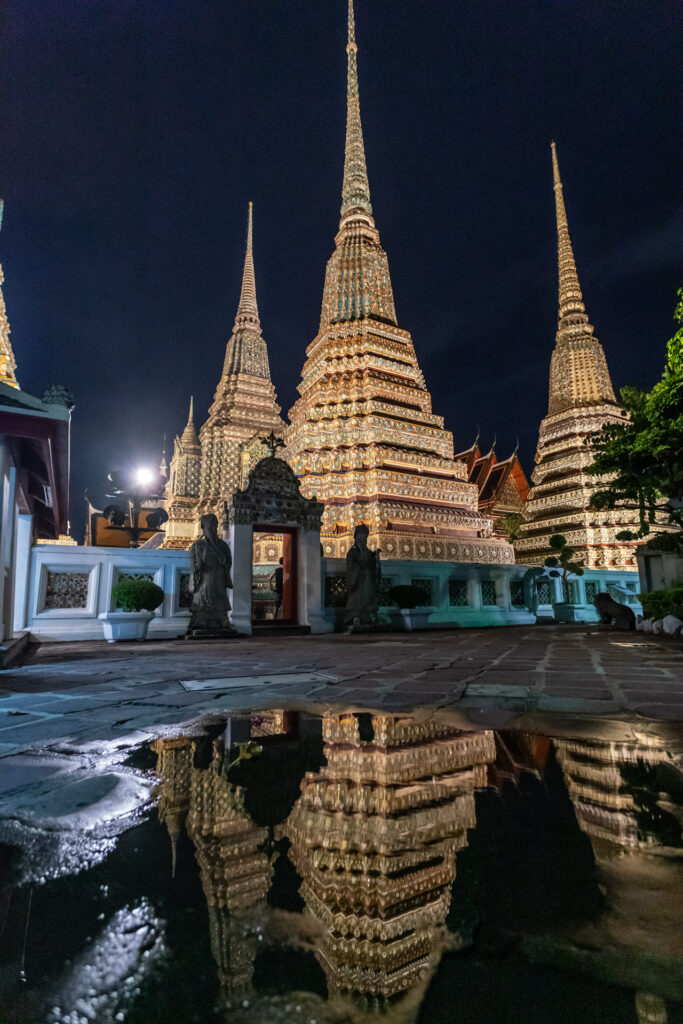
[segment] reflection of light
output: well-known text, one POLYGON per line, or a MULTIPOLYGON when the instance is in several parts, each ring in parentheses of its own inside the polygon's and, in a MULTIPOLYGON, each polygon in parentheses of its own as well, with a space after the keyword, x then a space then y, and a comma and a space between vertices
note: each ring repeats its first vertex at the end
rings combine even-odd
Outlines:
POLYGON ((146 486, 152 483, 154 478, 154 474, 150 469, 143 467, 137 469, 135 476, 136 483, 142 486, 146 486))

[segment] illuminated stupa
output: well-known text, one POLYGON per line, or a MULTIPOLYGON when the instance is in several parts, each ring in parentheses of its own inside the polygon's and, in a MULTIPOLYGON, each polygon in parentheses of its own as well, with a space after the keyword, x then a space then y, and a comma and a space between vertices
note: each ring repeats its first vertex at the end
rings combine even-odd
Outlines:
MULTIPOLYGON (((4 281, 2 266, 0 263, 0 382, 19 389, 16 373, 16 362, 10 340, 10 328, 2 288, 4 281)), ((0 199, 0 226, 1 228, 4 203, 0 199)))
POLYGON ((594 459, 587 441, 606 424, 623 422, 625 418, 615 396, 603 348, 595 337, 585 309, 570 238, 555 146, 553 142, 552 159, 558 237, 559 301, 558 325, 555 348, 551 360, 548 413, 540 427, 533 482, 524 510, 524 518, 514 545, 517 562, 540 565, 550 553, 549 539, 554 534, 563 534, 588 568, 634 569, 636 565, 634 543, 617 540, 616 533, 631 527, 635 516, 629 512, 590 509, 591 496, 604 481, 584 472, 594 459))
POLYGON ((319 332, 308 348, 297 401, 291 410, 285 455, 300 479, 302 493, 325 503, 321 540, 325 556, 344 556, 352 542, 355 526, 362 522, 369 526, 371 547, 380 548, 383 557, 504 563, 514 561, 513 550, 502 538, 491 539, 492 521, 478 511, 478 487, 468 482, 465 464, 454 459, 453 435, 444 428, 443 418, 434 414, 410 334, 398 326, 388 263, 373 217, 360 116, 353 3, 349 0, 346 146, 340 224, 326 272, 319 332))
POLYGON ((474 790, 486 784, 487 764, 496 757, 492 732, 461 733, 446 725, 389 715, 372 715, 373 738, 361 741, 358 718, 352 714, 327 714, 322 721, 327 764, 316 773, 307 773, 301 785, 301 794, 283 829, 291 843, 289 855, 303 881, 300 891, 309 911, 326 929, 315 953, 326 975, 330 995, 349 995, 368 1009, 383 1010, 389 1003, 426 984, 440 955, 456 866, 456 853, 467 844, 467 830, 475 826, 474 790))
POLYGON ((241 292, 232 334, 227 346, 222 374, 206 421, 197 433, 191 404, 188 422, 181 437, 175 439, 165 506, 169 514, 164 547, 187 548, 199 534, 199 518, 208 511, 216 514, 221 525, 225 520, 225 507, 236 489, 245 486, 251 469, 268 451, 262 439, 273 431, 281 437, 285 430, 271 379, 267 347, 262 334, 256 294, 253 252, 253 211, 249 203, 246 249, 241 292))

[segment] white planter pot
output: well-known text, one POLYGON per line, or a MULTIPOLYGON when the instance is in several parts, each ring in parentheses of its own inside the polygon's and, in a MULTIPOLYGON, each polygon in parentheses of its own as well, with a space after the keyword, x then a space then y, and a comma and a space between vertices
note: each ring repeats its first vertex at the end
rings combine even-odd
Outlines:
POLYGON ((422 607, 413 609, 388 608, 388 612, 394 629, 401 631, 410 631, 424 629, 428 628, 428 621, 433 609, 430 607, 422 607))
POLYGON ((114 611, 99 614, 98 617, 102 622, 105 638, 108 642, 113 643, 119 640, 142 640, 146 638, 150 621, 154 616, 154 612, 145 611, 133 612, 114 611))

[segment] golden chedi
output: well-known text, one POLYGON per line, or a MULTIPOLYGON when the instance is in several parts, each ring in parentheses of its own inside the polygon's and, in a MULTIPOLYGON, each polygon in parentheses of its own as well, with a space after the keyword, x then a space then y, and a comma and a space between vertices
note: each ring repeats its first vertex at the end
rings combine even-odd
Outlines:
POLYGON ((479 512, 477 486, 468 482, 464 464, 454 460, 453 435, 444 428, 442 417, 435 415, 409 332, 398 326, 388 263, 373 217, 360 116, 353 4, 349 0, 346 146, 340 224, 326 272, 319 332, 308 348, 299 389, 300 397, 291 410, 285 455, 300 479, 304 496, 315 496, 325 504, 321 539, 325 556, 343 556, 351 545, 355 527, 364 522, 370 530, 370 546, 381 549, 382 557, 488 562, 514 562, 513 550, 503 539, 491 539, 492 521, 479 512))
POLYGON ((596 511, 590 508, 591 497, 601 484, 601 478, 587 475, 584 469, 593 462, 589 441, 605 424, 622 422, 625 416, 616 400, 603 348, 595 337, 585 309, 570 238, 556 151, 553 142, 552 157, 558 240, 559 286, 559 317, 555 348, 551 361, 548 414, 541 424, 532 486, 524 510, 524 519, 514 544, 517 562, 540 565, 550 553, 549 540, 553 534, 563 534, 588 568, 636 569, 635 544, 618 540, 615 534, 632 526, 633 513, 617 510, 596 511))
POLYGON ((249 203, 246 250, 240 298, 232 334, 227 346, 222 374, 206 421, 197 434, 191 406, 189 419, 182 436, 176 439, 171 463, 166 505, 169 516, 163 547, 188 548, 199 533, 199 519, 207 512, 215 513, 221 527, 225 520, 225 510, 235 490, 245 486, 251 468, 268 453, 262 439, 273 431, 279 436, 283 436, 284 428, 271 379, 267 347, 262 334, 256 294, 253 252, 253 207, 249 203))
MULTIPOLYGON (((16 362, 10 340, 10 328, 2 288, 4 277, 2 267, 0 264, 0 382, 19 389, 16 373, 16 362)), ((1 228, 4 203, 0 199, 0 226, 1 228)))

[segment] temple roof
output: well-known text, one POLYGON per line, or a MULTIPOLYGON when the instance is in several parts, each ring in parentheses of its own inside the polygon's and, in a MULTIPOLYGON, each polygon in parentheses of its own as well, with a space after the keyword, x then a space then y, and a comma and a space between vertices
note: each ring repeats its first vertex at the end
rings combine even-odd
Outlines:
POLYGON ((493 446, 486 454, 482 454, 476 439, 472 446, 455 455, 455 460, 464 462, 467 468, 468 482, 478 485, 480 508, 494 506, 501 498, 506 484, 511 483, 519 495, 520 502, 524 502, 530 488, 518 457, 516 449, 507 459, 499 460, 493 446))

